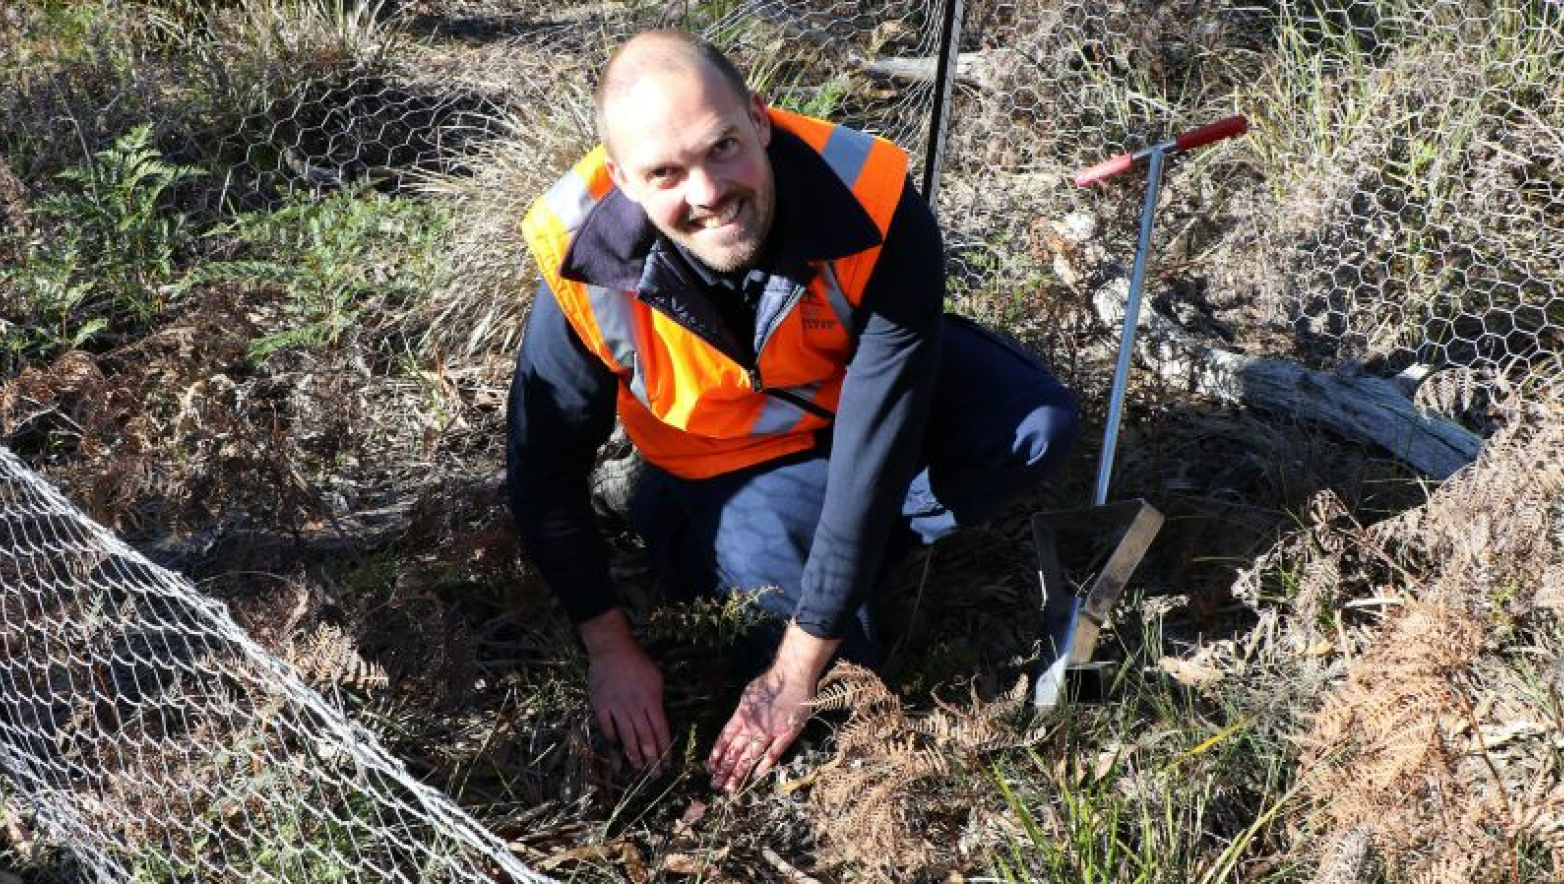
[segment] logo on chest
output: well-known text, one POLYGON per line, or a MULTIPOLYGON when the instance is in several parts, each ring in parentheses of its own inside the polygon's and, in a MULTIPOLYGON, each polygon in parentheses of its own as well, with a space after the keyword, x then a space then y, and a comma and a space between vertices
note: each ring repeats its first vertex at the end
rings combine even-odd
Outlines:
POLYGON ((835 330, 839 324, 835 313, 825 299, 813 291, 807 291, 801 298, 799 307, 802 324, 806 331, 828 331, 835 330))

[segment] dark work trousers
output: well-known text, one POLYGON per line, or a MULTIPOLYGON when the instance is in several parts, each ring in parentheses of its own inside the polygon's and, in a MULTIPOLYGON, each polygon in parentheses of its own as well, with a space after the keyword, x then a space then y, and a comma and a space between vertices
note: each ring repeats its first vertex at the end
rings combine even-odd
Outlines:
MULTIPOLYGON (((982 523, 1037 486, 1063 460, 1076 434, 1079 413, 1073 397, 1032 355, 961 317, 948 315, 944 323, 941 363, 918 473, 906 493, 900 524, 894 527, 881 568, 881 582, 906 554, 962 527, 982 523)), ((652 563, 669 598, 687 600, 701 594, 760 591, 758 601, 769 616, 736 653, 736 663, 754 672, 767 665, 799 600, 800 584, 825 496, 829 454, 808 452, 704 480, 682 479, 648 465, 629 511, 632 525, 645 540, 652 563)), ((869 605, 864 603, 842 637, 841 657, 873 667, 879 663, 878 644, 869 605)))

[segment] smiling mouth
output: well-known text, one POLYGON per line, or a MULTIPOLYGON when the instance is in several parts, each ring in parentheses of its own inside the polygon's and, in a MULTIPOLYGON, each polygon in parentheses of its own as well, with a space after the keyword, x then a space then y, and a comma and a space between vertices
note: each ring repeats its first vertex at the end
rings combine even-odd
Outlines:
POLYGON ((729 202, 722 211, 690 220, 689 227, 695 231, 711 230, 726 226, 734 222, 738 217, 742 200, 735 198, 729 202))

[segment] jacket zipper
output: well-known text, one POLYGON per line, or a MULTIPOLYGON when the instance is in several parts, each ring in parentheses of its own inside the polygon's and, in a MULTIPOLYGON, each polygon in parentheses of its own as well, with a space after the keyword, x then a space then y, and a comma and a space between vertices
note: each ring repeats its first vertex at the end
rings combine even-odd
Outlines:
MULTIPOLYGON (((834 413, 812 401, 786 389, 763 389, 757 385, 756 390, 788 403, 808 413, 827 421, 834 419, 834 413)), ((752 379, 758 381, 758 375, 752 375, 752 379)))
POLYGON ((807 288, 805 284, 795 284, 787 299, 780 309, 775 312, 772 320, 765 328, 755 348, 755 357, 757 364, 761 353, 779 326, 783 317, 787 316, 797 305, 807 288))
POLYGON ((716 341, 683 322, 674 314, 668 311, 661 311, 687 330, 706 342, 744 371, 754 391, 779 399, 821 419, 829 421, 834 419, 835 413, 787 389, 767 388, 758 366, 759 356, 779 325, 782 318, 788 315, 797 304, 806 290, 807 285, 795 285, 783 307, 775 312, 773 321, 767 326, 756 347, 754 364, 747 364, 716 341))

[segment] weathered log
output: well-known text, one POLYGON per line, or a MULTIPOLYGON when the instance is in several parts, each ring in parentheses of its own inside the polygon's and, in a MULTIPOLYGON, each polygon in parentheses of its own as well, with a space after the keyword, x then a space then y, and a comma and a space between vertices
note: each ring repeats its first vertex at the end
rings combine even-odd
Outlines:
MULTIPOLYGON (((872 77, 911 83, 935 83, 939 58, 930 56, 909 58, 891 57, 877 57, 867 61, 863 66, 864 73, 872 77)), ((986 57, 981 53, 961 53, 957 58, 955 73, 955 82, 966 86, 988 90, 993 88, 986 57)))
POLYGON ((402 499, 376 508, 335 514, 323 523, 293 530, 264 526, 211 525, 193 533, 165 535, 133 540, 133 545, 155 563, 172 570, 187 571, 217 562, 227 571, 247 567, 263 568, 280 561, 303 564, 344 557, 367 556, 399 543, 425 543, 455 520, 476 520, 489 508, 503 504, 505 497, 505 472, 500 468, 487 473, 448 478, 416 496, 402 499))
MULTIPOLYGON (((1316 371, 1283 359, 1247 355, 1223 349, 1191 334, 1153 310, 1145 308, 1137 324, 1137 355, 1162 377, 1199 394, 1316 423, 1354 441, 1374 444, 1422 474, 1442 480, 1476 459, 1482 444, 1481 437, 1453 422, 1418 410, 1394 380, 1357 374, 1316 371)), ((1099 289, 1093 299, 1097 315, 1112 327, 1121 327, 1128 280, 1118 279, 1099 289)))
POLYGON ((212 526, 190 534, 168 534, 135 544, 142 553, 161 566, 178 571, 187 571, 204 562, 221 562, 225 568, 258 567, 277 562, 316 562, 337 557, 366 555, 385 548, 402 538, 412 524, 415 513, 415 500, 405 500, 382 508, 343 515, 322 526, 292 531, 263 527, 212 526))

